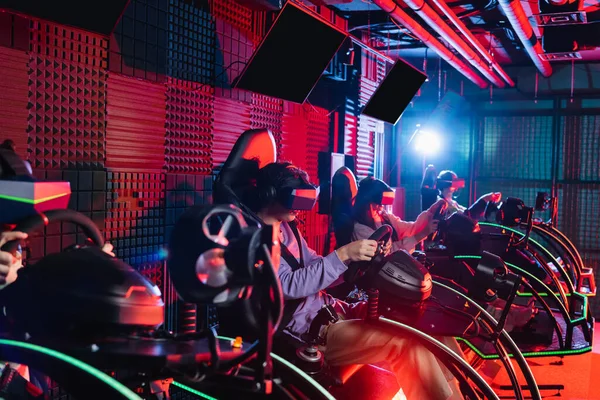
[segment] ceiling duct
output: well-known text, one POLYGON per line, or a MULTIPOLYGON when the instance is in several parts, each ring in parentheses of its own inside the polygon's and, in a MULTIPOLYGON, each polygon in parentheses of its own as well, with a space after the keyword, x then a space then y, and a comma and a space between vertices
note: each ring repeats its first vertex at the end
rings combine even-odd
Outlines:
POLYGON ((500 6, 523 45, 526 51, 541 74, 545 77, 549 77, 552 73, 552 68, 549 62, 542 57, 544 53, 541 44, 537 39, 532 26, 529 21, 527 16, 519 0, 498 0, 500 6))
POLYGON ((483 75, 499 88, 505 87, 505 82, 495 74, 488 63, 470 46, 444 21, 436 11, 423 0, 400 0, 419 15, 422 19, 456 50, 483 75))
POLYGON ((474 83, 481 88, 486 88, 489 84, 464 62, 456 56, 436 38, 434 37, 417 22, 406 14, 394 0, 372 0, 377 5, 384 11, 390 14, 393 19, 405 27, 427 46, 437 53, 440 57, 474 83))
POLYGON ((489 52, 485 50, 483 46, 446 3, 444 0, 433 0, 433 2, 444 14, 467 40, 479 53, 492 68, 499 74, 510 87, 514 87, 515 83, 502 68, 492 57, 489 52))

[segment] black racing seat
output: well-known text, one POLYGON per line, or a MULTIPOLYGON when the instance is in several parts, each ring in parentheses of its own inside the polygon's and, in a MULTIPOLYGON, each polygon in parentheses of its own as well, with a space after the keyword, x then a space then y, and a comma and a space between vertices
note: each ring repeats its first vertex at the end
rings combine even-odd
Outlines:
MULTIPOLYGON (((356 178, 352 171, 346 167, 341 167, 335 173, 332 179, 331 207, 335 238, 336 240, 336 249, 348 244, 352 241, 352 235, 354 228, 353 207, 355 198, 358 191, 358 186, 356 178)), ((355 285, 345 282, 326 291, 336 298, 346 299, 351 292, 355 289, 355 285)))
MULTIPOLYGON (((252 211, 256 199, 254 181, 258 170, 266 165, 277 161, 275 140, 271 132, 266 129, 256 129, 243 132, 238 139, 214 182, 213 203, 218 204, 233 204, 239 207, 249 219, 259 223, 259 219, 252 211)), ((246 342, 255 340, 253 332, 249 325, 243 324, 244 319, 240 314, 244 312, 242 307, 219 309, 219 333, 228 336, 242 336, 246 342)), ((284 334, 274 336, 273 347, 274 352, 289 360, 294 360, 296 356, 296 350, 305 344, 284 334)), ((363 366, 350 365, 337 368, 332 368, 324 382, 327 386, 335 386, 344 383, 363 366), (327 385, 329 381, 332 385, 327 385)))
POLYGON ((334 232, 336 240, 336 249, 351 242, 354 222, 352 215, 352 210, 358 189, 357 181, 354 175, 350 169, 346 167, 341 167, 334 175, 332 181, 332 202, 331 206, 334 228, 334 232))

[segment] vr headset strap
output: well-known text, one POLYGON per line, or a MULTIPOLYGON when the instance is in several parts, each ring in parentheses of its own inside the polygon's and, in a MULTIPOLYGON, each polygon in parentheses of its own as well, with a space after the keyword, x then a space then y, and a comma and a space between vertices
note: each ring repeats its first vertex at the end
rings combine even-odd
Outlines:
MULTIPOLYGON (((285 245, 281 243, 281 255, 290 266, 293 272, 304 267, 304 263, 302 246, 302 242, 296 224, 292 222, 289 225, 295 237, 298 244, 300 256, 300 261, 298 261, 285 245)), ((284 303, 284 309, 282 318, 277 333, 281 333, 291 321, 295 312, 299 306, 304 301, 304 297, 299 299, 287 300, 284 303)))

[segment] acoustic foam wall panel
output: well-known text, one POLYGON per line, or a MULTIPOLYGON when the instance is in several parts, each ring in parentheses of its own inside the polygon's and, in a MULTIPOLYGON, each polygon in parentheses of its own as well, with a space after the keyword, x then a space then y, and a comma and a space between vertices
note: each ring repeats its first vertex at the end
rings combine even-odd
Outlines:
POLYGON ((107 93, 106 108, 107 116, 106 139, 106 167, 112 169, 123 169, 158 172, 162 170, 165 159, 164 155, 166 111, 166 86, 110 73, 107 82, 107 93))
POLYGON ((306 169, 307 131, 308 127, 308 122, 303 108, 301 105, 284 100, 284 111, 282 119, 282 146, 278 156, 279 159, 293 162, 301 168, 306 169))
MULTIPOLYGON (((318 153, 329 151, 329 139, 330 116, 327 110, 316 107, 304 108, 307 122, 305 160, 306 169, 312 182, 317 185, 320 183, 318 179, 318 153)), ((327 215, 318 214, 318 206, 305 214, 305 220, 307 241, 311 247, 320 253, 327 254, 329 249, 325 248, 327 236, 329 231, 329 220, 327 215)))
POLYGON ((169 0, 169 27, 168 58, 168 75, 172 78, 208 84, 214 84, 215 47, 216 43, 215 24, 209 10, 208 0, 189 2, 178 0, 169 0))
POLYGON ((214 18, 218 20, 222 21, 246 34, 251 34, 253 30, 252 11, 248 8, 239 4, 239 3, 234 0, 210 0, 210 9, 214 18))
POLYGON ((19 15, 12 14, 8 12, 2 12, 0 15, 0 46, 16 49, 16 50, 29 51, 30 25, 31 21, 26 17, 19 15))
POLYGON ((167 88, 166 99, 166 128, 165 151, 165 167, 168 172, 211 174, 213 166, 211 150, 212 150, 213 135, 212 128, 214 116, 212 87, 204 87, 194 89, 194 85, 180 81, 171 80, 167 88))
POLYGON ((12 49, 4 47, 0 47, 0 89, 0 141, 9 138, 15 142, 17 153, 24 159, 28 159, 28 137, 26 132, 28 125, 28 115, 27 108, 29 84, 28 81, 28 68, 29 56, 24 51, 12 49))
POLYGON ((251 105, 236 100, 220 97, 215 97, 214 102, 213 148, 212 146, 213 167, 215 175, 228 156, 237 138, 246 130, 250 129, 251 123, 251 105))
MULTIPOLYGON (((358 115, 358 126, 356 140, 356 172, 357 178, 362 178, 374 173, 375 150, 374 149, 374 137, 375 133, 381 133, 383 129, 383 123, 365 115, 358 115)), ((365 55, 362 60, 362 70, 359 82, 358 100, 360 108, 364 107, 375 91, 377 87, 385 76, 385 61, 370 55, 365 55)))
POLYGON ((216 45, 215 61, 216 95, 222 97, 226 97, 250 103, 252 101, 250 92, 231 90, 233 80, 240 75, 245 65, 249 60, 258 41, 258 35, 253 33, 252 11, 238 4, 232 0, 211 0, 210 4, 212 14, 215 19, 216 45))
POLYGON ((105 158, 104 140, 105 124, 105 88, 106 74, 104 70, 98 67, 75 63, 32 53, 29 64, 29 114, 28 129, 32 164, 33 168, 56 169, 76 168, 91 169, 102 168, 105 158))
POLYGON ((134 266, 140 266, 161 261, 163 257, 162 248, 165 242, 165 175, 161 173, 127 172, 108 172, 106 200, 107 215, 105 220, 106 238, 112 242, 115 247, 117 257, 134 266))
POLYGON ((129 4, 110 38, 110 46, 109 67, 110 71, 126 75, 133 76, 155 82, 164 82, 167 75, 167 64, 169 17, 169 0, 132 0, 129 4))
POLYGON ((277 147, 279 153, 281 146, 283 107, 283 100, 254 93, 252 93, 251 114, 251 129, 265 128, 269 129, 272 133, 275 139, 277 147))
POLYGON ((344 110, 344 154, 356 156, 358 123, 359 106, 357 100, 348 96, 346 98, 344 110))
POLYGON ((83 64, 101 69, 107 69, 108 45, 106 38, 101 35, 40 20, 32 20, 31 27, 30 51, 39 55, 62 60, 77 64, 83 64))
MULTIPOLYGON (((106 215, 106 204, 105 199, 107 187, 106 180, 106 171, 95 171, 71 170, 67 171, 34 169, 34 176, 40 179, 44 179, 70 182, 72 192, 70 197, 69 208, 78 211, 91 218, 102 231, 104 228, 104 222, 106 215)), ((31 258, 38 259, 47 254, 59 252, 71 245, 84 243, 85 238, 73 224, 65 223, 54 223, 47 226, 42 234, 36 235, 30 240, 31 258)))
POLYGON ((165 210, 166 214, 165 225, 165 244, 168 240, 172 229, 176 222, 186 209, 193 206, 212 204, 212 185, 213 181, 212 176, 173 174, 166 174, 166 189, 165 210))

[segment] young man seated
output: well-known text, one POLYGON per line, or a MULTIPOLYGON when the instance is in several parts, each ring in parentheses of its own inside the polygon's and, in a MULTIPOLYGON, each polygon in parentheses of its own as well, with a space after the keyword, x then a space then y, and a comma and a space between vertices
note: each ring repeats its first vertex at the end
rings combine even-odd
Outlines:
POLYGON ((339 321, 324 328, 321 333, 324 356, 330 366, 387 362, 409 400, 426 399, 437 400, 462 399, 455 380, 427 349, 412 339, 379 327, 367 324, 364 320, 367 305, 363 302, 350 305, 326 294, 322 291, 340 280, 350 261, 370 261, 376 252, 377 242, 368 240, 355 241, 324 257, 318 255, 310 248, 295 227, 296 212, 293 208, 293 203, 286 199, 295 189, 299 191, 309 185, 307 173, 288 163, 274 163, 266 166, 259 171, 256 183, 258 194, 258 202, 252 206, 264 223, 272 226, 279 232, 282 252, 289 251, 301 266, 295 269, 282 256, 278 274, 286 302, 300 300, 291 320, 284 328, 284 333, 300 340, 308 331, 312 321, 324 305, 332 305, 340 317, 339 321))
POLYGON ((354 227, 351 239, 356 240, 368 238, 375 230, 384 224, 389 224, 393 229, 391 244, 391 252, 405 250, 409 252, 414 251, 415 247, 429 235, 437 230, 438 221, 433 218, 437 212, 441 212, 446 205, 444 200, 440 199, 425 211, 420 214, 414 222, 402 220, 393 214, 387 213, 385 209, 385 205, 390 205, 393 200, 394 192, 385 182, 370 176, 360 181, 353 209, 354 227))

